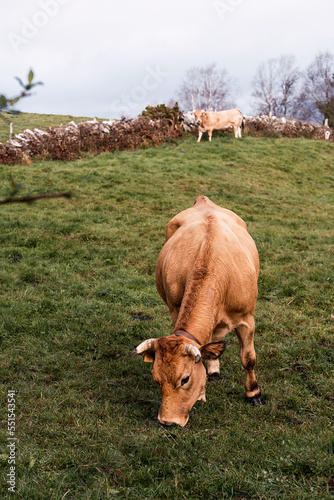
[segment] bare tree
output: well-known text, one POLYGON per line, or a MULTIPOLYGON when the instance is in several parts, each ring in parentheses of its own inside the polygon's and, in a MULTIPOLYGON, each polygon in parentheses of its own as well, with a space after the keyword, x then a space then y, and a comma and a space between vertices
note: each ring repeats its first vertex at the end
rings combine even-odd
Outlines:
POLYGON ((328 107, 330 108, 334 98, 333 73, 334 73, 334 55, 328 52, 321 52, 316 56, 314 60, 307 69, 304 75, 304 81, 299 100, 300 106, 298 113, 298 117, 305 120, 317 121, 322 122, 327 116, 328 107))
POLYGON ((295 57, 290 55, 283 55, 278 60, 278 76, 280 93, 279 98, 279 107, 278 116, 291 117, 293 114, 295 101, 297 93, 297 85, 300 78, 301 74, 295 63, 295 57))
POLYGON ((212 109, 216 111, 235 106, 234 102, 235 80, 228 76, 228 72, 225 69, 221 70, 217 69, 215 62, 205 67, 192 67, 187 70, 185 78, 177 92, 178 100, 185 111, 197 109, 212 109))
POLYGON ((279 116, 290 116, 292 111, 297 88, 297 83, 300 77, 300 73, 298 69, 295 65, 295 60, 293 56, 288 56, 284 55, 279 58, 273 59, 269 59, 266 63, 262 62, 258 67, 252 82, 253 91, 252 95, 254 99, 253 107, 256 113, 269 115, 273 114, 279 116))
POLYGON ((276 114, 278 97, 279 93, 278 74, 277 59, 269 59, 266 63, 262 62, 258 67, 252 82, 252 86, 253 90, 252 95, 254 97, 254 101, 253 105, 254 109, 257 114, 268 114, 266 115, 276 114))
POLYGON ((318 104, 319 111, 323 113, 324 115, 324 119, 328 121, 328 125, 333 128, 334 128, 334 73, 332 76, 332 80, 330 83, 331 87, 333 88, 333 92, 329 92, 331 94, 326 102, 318 104))

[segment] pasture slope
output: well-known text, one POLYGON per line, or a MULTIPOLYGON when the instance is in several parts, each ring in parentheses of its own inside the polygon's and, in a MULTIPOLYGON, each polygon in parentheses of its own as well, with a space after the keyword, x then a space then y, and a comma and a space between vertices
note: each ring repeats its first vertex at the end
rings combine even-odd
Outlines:
POLYGON ((25 186, 21 194, 72 190, 76 195, 70 200, 48 200, 29 205, 16 204, 1 206, 0 229, 1 253, 0 277, 1 337, 0 368, 1 398, 1 498, 27 499, 176 499, 331 499, 334 493, 333 382, 333 226, 334 145, 318 141, 222 136, 216 134, 211 144, 204 140, 198 145, 194 137, 156 148, 88 157, 74 162, 35 162, 29 166, 0 166, 0 198, 7 196, 10 176, 25 186), (150 365, 130 356, 132 349, 145 338, 170 334, 171 324, 168 311, 155 290, 154 273, 157 256, 164 242, 165 226, 172 216, 191 205, 198 194, 208 195, 214 202, 238 213, 246 222, 259 250, 261 265, 256 323, 257 377, 267 404, 262 407, 251 407, 244 401, 244 372, 239 360, 238 343, 234 332, 227 336, 220 381, 207 383, 207 404, 195 404, 186 428, 164 428, 157 422, 160 394, 152 379, 150 365), (15 389, 15 494, 8 492, 8 389, 15 389))

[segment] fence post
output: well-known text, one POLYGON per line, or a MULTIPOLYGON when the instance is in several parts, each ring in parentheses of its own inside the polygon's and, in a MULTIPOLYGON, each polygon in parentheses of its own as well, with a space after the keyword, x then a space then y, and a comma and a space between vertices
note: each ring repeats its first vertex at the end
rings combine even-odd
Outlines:
POLYGON ((12 140, 13 139, 14 131, 14 124, 12 121, 10 124, 10 129, 9 140, 12 140))

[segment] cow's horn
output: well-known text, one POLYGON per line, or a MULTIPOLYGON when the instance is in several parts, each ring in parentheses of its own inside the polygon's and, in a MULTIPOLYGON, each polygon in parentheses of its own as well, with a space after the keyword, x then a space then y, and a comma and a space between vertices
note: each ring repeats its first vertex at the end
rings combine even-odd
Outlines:
POLYGON ((156 339, 148 339, 144 341, 139 345, 132 351, 131 356, 132 356, 143 353, 144 352, 148 350, 153 350, 155 346, 156 339))
POLYGON ((201 354, 198 348, 195 346, 191 344, 185 344, 184 349, 186 353, 194 357, 195 359, 195 363, 198 363, 201 359, 201 354))

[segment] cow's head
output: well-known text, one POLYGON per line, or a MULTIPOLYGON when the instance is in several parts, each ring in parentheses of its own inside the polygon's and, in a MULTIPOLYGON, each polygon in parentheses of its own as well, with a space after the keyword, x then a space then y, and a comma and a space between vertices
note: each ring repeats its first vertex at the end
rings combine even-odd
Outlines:
POLYGON ((195 119, 196 126, 197 125, 201 125, 202 123, 202 117, 204 113, 202 110, 194 110, 192 113, 195 119))
POLYGON ((145 361, 154 362, 152 371, 154 380, 160 385, 162 400, 158 415, 160 423, 170 425, 174 423, 184 427, 188 422, 190 410, 197 400, 205 400, 206 371, 201 360, 210 360, 217 359, 225 349, 224 342, 217 342, 197 347, 184 338, 173 335, 156 339, 149 339, 143 342, 133 351, 131 355, 142 354, 145 361))

